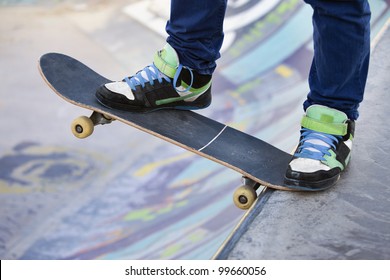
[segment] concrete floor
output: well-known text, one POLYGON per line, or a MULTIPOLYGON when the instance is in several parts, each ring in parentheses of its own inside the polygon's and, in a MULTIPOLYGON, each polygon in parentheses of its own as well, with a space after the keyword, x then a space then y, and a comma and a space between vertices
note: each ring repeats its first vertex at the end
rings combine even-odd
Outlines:
MULTIPOLYGON (((366 91, 366 96, 360 110, 361 116, 357 123, 351 163, 335 187, 320 193, 304 193, 268 192, 256 204, 234 233, 214 258, 223 259, 323 259, 327 260, 332 259, 389 260, 390 256, 390 191, 389 153, 390 147, 387 140, 390 136, 390 131, 386 118, 390 100, 388 96, 389 87, 390 57, 388 50, 390 46, 390 29, 386 28, 373 51, 366 91)), ((386 26, 390 26, 390 18, 386 26)))

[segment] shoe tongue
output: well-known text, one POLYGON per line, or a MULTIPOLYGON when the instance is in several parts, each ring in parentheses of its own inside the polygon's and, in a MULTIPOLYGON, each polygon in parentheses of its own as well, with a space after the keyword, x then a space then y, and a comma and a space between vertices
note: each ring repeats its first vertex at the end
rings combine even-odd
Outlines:
POLYGON ((348 119, 346 114, 338 110, 323 106, 319 105, 313 105, 306 109, 306 116, 310 118, 321 122, 321 123, 336 124, 340 124, 345 123, 348 119))
POLYGON ((155 57, 154 58, 154 63, 155 65, 162 73, 171 78, 173 78, 177 68, 179 65, 179 59, 177 54, 175 50, 168 44, 166 44, 163 49, 156 53, 155 57))

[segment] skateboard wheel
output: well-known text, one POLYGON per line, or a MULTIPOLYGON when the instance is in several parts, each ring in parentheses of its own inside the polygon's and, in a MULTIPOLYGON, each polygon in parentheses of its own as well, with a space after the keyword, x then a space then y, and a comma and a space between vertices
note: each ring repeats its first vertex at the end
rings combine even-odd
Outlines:
POLYGON ((244 185, 237 188, 237 189, 234 193, 233 198, 234 204, 239 208, 245 210, 249 209, 252 205, 256 199, 257 197, 256 191, 251 187, 246 185, 244 185))
POLYGON ((71 127, 72 133, 78 138, 82 139, 87 137, 91 135, 92 134, 94 130, 94 126, 93 121, 89 118, 85 116, 82 116, 77 118, 72 122, 71 127))

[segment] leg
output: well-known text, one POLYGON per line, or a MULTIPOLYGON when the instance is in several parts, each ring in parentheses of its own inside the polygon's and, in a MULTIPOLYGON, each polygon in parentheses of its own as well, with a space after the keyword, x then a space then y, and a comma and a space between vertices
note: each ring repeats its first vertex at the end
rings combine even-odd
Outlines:
POLYGON ((304 105, 305 109, 314 104, 319 104, 334 108, 346 113, 349 119, 356 120, 358 117, 358 109, 359 103, 363 100, 363 96, 368 70, 370 47, 370 8, 367 0, 345 1, 332 1, 304 0, 308 3, 311 4, 314 10, 313 18, 314 36, 313 34, 314 46, 314 57, 309 77, 310 92, 307 100, 304 105))
POLYGON ((171 0, 171 15, 165 29, 169 35, 167 43, 163 49, 157 52, 151 64, 135 74, 121 81, 104 84, 97 89, 96 96, 99 102, 108 107, 132 111, 151 111, 159 109, 174 109, 189 110, 206 108, 211 102, 211 76, 216 66, 215 62, 220 56, 219 52, 223 41, 223 21, 226 9, 227 0, 171 0))
POLYGON ((354 122, 358 117, 358 107, 363 98, 368 69, 370 46, 370 10, 367 0, 344 1, 304 0, 314 8, 313 18, 314 36, 314 56, 309 78, 310 92, 304 106, 306 113, 301 122, 302 127, 300 141, 293 158, 288 167, 285 177, 285 182, 293 189, 312 191, 323 190, 332 186, 339 178, 341 173, 349 163, 354 135, 354 122))
POLYGON ((189 67, 201 74, 211 75, 215 69, 216 65, 215 61, 220 57, 220 50, 223 40, 223 22, 227 4, 227 0, 171 0, 171 14, 170 19, 167 23, 166 30, 169 35, 167 41, 178 53, 180 62, 184 65, 189 67))

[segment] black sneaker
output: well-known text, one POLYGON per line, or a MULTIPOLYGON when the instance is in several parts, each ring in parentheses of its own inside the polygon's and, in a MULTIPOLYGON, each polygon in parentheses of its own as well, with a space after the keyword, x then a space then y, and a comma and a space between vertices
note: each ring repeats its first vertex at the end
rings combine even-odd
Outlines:
POLYGON ((156 53, 153 63, 137 73, 133 76, 125 78, 123 81, 111 82, 103 85, 97 89, 96 98, 104 105, 110 108, 133 111, 151 111, 161 109, 169 109, 192 110, 207 108, 211 102, 211 75, 202 75, 180 64, 176 51, 167 43, 162 50, 156 53))
POLYGON ((349 162, 351 154, 352 144, 354 133, 354 122, 348 119, 345 113, 340 111, 323 106, 317 105, 313 105, 306 110, 306 114, 302 120, 302 126, 300 142, 292 159, 288 167, 285 177, 285 183, 292 189, 308 191, 315 191, 324 190, 335 184, 339 178, 341 172, 345 169, 349 162))

